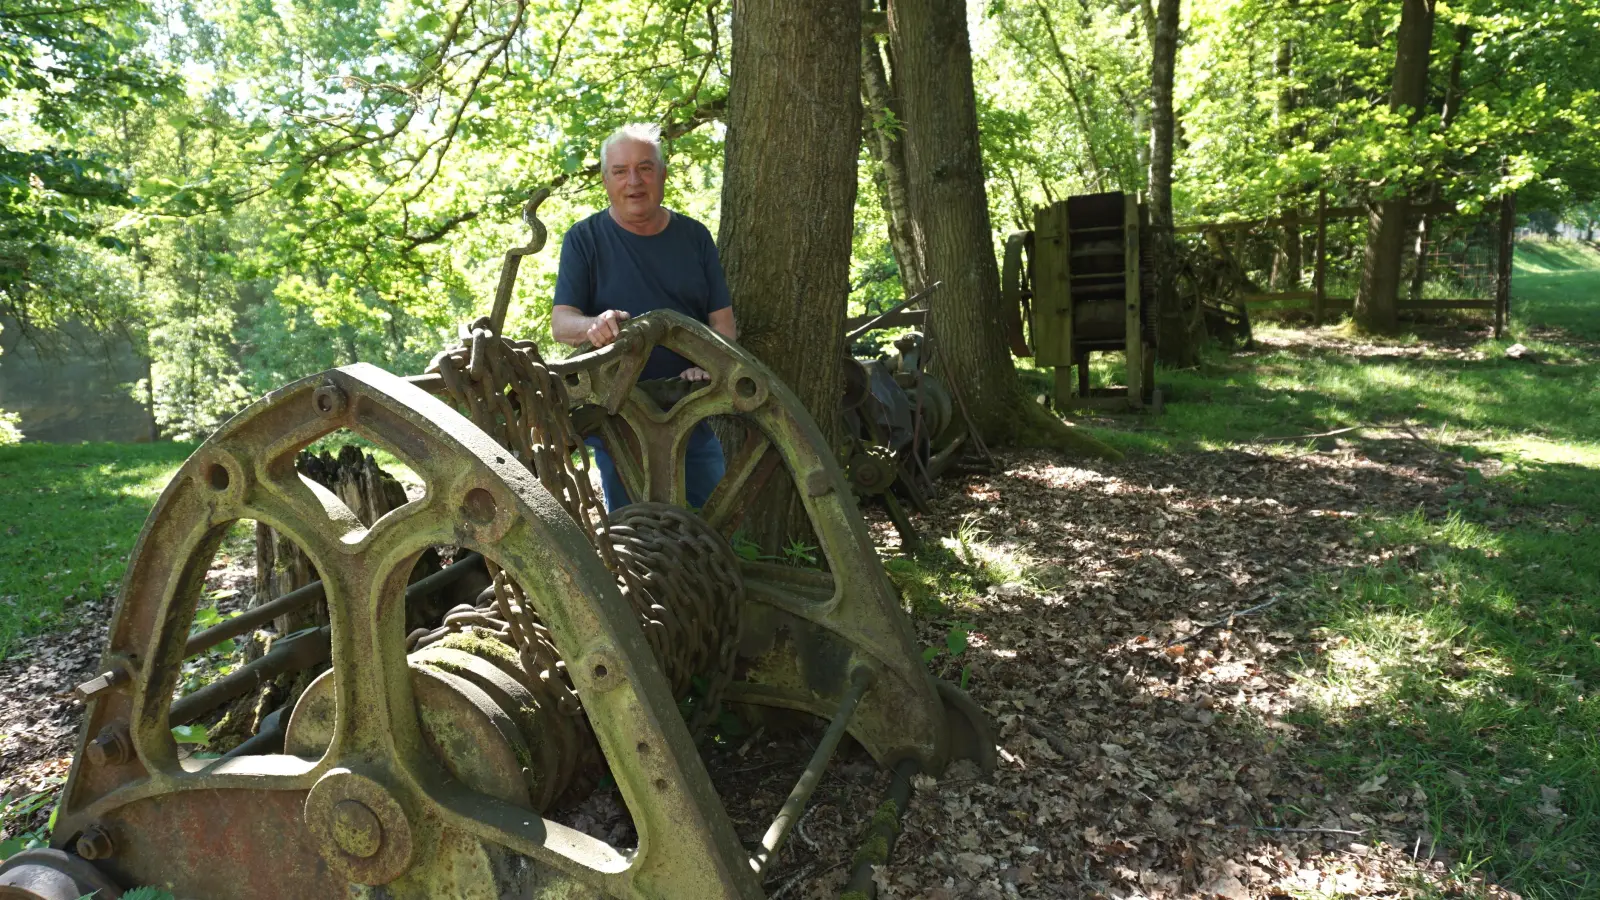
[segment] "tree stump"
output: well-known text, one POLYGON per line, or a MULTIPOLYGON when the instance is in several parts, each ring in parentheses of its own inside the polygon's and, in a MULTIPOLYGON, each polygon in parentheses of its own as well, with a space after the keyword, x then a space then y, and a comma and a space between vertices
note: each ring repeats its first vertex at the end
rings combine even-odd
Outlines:
MULTIPOLYGON (((332 491, 364 525, 369 527, 383 515, 408 501, 404 487, 376 463, 374 457, 353 445, 344 445, 335 457, 326 452, 318 454, 303 451, 296 461, 296 468, 305 477, 332 491)), ((265 524, 258 522, 256 540, 256 590, 250 604, 253 608, 317 580, 319 576, 309 558, 286 537, 265 524)), ((306 610, 281 616, 274 621, 278 634, 288 634, 305 627, 327 623, 326 604, 319 603, 306 610)))

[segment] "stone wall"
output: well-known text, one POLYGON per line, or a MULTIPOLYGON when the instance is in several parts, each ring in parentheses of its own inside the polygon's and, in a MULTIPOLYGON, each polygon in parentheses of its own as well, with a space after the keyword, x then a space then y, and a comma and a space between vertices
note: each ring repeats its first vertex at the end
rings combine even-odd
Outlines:
POLYGON ((42 349, 23 339, 16 322, 0 316, 0 409, 20 414, 20 427, 26 440, 52 442, 106 441, 143 442, 152 439, 152 423, 148 409, 131 395, 133 384, 149 374, 145 363, 126 339, 104 340, 78 325, 69 324, 58 338, 42 349))

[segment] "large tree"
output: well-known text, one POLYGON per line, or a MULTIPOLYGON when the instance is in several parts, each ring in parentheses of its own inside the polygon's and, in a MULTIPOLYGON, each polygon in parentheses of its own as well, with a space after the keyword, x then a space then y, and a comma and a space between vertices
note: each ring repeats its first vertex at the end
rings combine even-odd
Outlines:
POLYGON ((134 326, 136 318, 124 290, 111 297, 100 293, 105 273, 117 267, 97 254, 93 245, 116 246, 118 242, 105 233, 106 220, 133 205, 127 177, 111 154, 82 149, 82 143, 96 115, 125 111, 171 90, 172 82, 142 46, 149 10, 134 0, 96 0, 68 5, 36 0, 10 0, 0 5, 0 98, 8 102, 6 127, 0 134, 0 314, 10 318, 25 335, 75 319, 99 331, 134 326))
MULTIPOLYGON (((836 434, 843 385, 844 331, 849 282, 860 131, 860 0, 825 0, 804 4, 743 0, 734 5, 731 72, 719 244, 743 344, 789 384, 830 438, 836 434)), ((767 546, 799 532, 793 489, 773 484, 770 501, 752 505, 764 512, 755 532, 767 546)))
MULTIPOLYGON (((1402 253, 1410 208, 1409 199, 1402 186, 1371 206, 1362 278, 1355 302, 1354 318, 1361 327, 1379 332, 1390 331, 1396 327, 1402 253)), ((1403 0, 1396 38, 1396 57, 1389 101, 1389 111, 1413 123, 1420 118, 1427 95, 1428 68, 1434 27, 1434 0, 1403 0)))
POLYGON ((913 218, 922 229, 927 278, 943 283, 930 305, 929 333, 935 370, 956 388, 981 436, 991 443, 1047 444, 1105 454, 1110 449, 1069 429, 1021 391, 1008 346, 980 147, 965 3, 960 0, 892 0, 889 9, 889 28, 906 128, 905 146, 913 218))
POLYGON ((1179 0, 1157 0, 1154 11, 1147 5, 1147 27, 1151 42, 1151 121, 1149 179, 1149 220, 1158 325, 1158 357, 1165 365, 1186 367, 1194 364, 1203 332, 1196 308, 1182 306, 1176 287, 1176 249, 1173 228, 1172 184, 1176 119, 1173 101, 1173 92, 1179 24, 1179 0))

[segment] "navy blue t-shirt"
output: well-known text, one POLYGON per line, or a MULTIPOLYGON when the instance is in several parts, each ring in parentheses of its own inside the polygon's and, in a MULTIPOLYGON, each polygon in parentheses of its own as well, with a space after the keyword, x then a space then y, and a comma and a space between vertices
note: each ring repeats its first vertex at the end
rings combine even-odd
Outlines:
MULTIPOLYGON (((627 311, 633 318, 655 309, 672 309, 709 325, 709 313, 730 307, 730 296, 715 245, 705 225, 682 214, 672 213, 666 227, 656 235, 642 236, 628 231, 616 223, 606 208, 572 225, 563 241, 553 304, 573 307, 590 317, 609 309, 627 311)), ((668 349, 657 347, 640 377, 646 379, 675 377, 693 364, 668 349)))

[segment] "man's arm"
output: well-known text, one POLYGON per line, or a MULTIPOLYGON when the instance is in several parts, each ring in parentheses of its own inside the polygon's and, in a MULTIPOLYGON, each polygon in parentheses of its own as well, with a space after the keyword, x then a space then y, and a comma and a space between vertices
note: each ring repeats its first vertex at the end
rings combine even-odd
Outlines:
POLYGON ((730 306, 719 310, 712 311, 708 317, 710 327, 715 331, 730 341, 737 341, 737 328, 732 307, 730 306))
POLYGON ((576 307, 558 304, 552 307, 551 328, 552 335, 558 342, 576 347, 586 341, 597 348, 610 344, 617 338, 622 323, 630 317, 628 312, 620 310, 604 310, 597 316, 586 316, 576 307))

